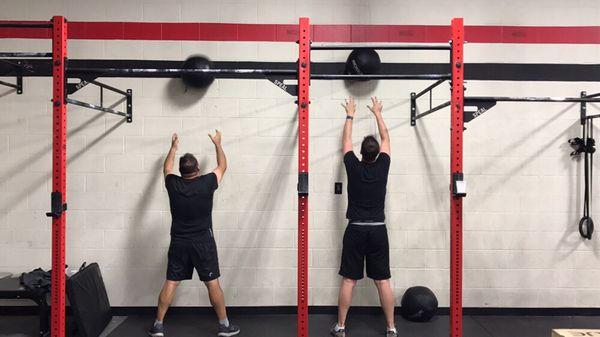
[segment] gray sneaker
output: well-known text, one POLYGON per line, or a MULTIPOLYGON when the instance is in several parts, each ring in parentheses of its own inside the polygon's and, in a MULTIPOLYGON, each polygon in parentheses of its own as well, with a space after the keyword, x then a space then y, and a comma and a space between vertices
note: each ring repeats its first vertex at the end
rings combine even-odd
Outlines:
POLYGON ((164 337, 164 325, 162 324, 155 323, 152 328, 148 331, 148 335, 152 337, 164 337))
POLYGON ((387 330, 386 335, 386 337, 396 337, 398 336, 397 331, 397 330, 395 331, 391 330, 387 330))
POLYGON ((226 325, 219 324, 218 331, 218 336, 221 337, 230 337, 236 335, 240 333, 240 328, 232 324, 229 324, 229 326, 224 326, 226 325))
POLYGON ((334 337, 345 337, 345 329, 336 330, 335 328, 337 324, 337 323, 333 325, 330 330, 330 334, 334 337))

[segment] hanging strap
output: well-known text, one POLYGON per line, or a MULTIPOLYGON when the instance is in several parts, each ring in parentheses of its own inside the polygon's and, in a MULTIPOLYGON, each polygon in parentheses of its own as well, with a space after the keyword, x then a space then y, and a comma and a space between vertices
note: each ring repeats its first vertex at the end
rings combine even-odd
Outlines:
POLYGON ((591 213, 590 208, 591 208, 593 173, 593 155, 595 151, 595 141, 593 138, 593 122, 589 118, 583 126, 582 138, 585 142, 584 159, 584 193, 583 216, 579 223, 579 230, 581 237, 591 240, 594 229, 594 224, 590 215, 591 213))

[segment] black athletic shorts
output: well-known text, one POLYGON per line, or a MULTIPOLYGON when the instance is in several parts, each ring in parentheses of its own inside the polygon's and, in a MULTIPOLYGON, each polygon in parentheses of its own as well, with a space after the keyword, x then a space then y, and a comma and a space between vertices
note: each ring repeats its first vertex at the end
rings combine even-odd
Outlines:
POLYGON ((376 280, 385 280, 391 278, 389 259, 389 244, 388 240, 387 229, 385 225, 359 225, 349 224, 346 229, 343 239, 343 248, 342 252, 341 265, 339 273, 343 277, 355 280, 362 279, 364 275, 365 259, 366 265, 367 277, 376 280))
POLYGON ((196 270, 201 281, 210 281, 220 277, 217 248, 212 231, 208 230, 199 239, 187 241, 179 239, 172 239, 170 245, 168 253, 168 257, 167 280, 176 281, 187 280, 192 278, 193 270, 196 270))

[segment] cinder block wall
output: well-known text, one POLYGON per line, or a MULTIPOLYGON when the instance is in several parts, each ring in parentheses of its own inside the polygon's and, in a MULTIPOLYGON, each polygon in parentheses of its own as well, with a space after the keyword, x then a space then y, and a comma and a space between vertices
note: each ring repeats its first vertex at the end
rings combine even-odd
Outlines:
MULTIPOLYGON (((68 234, 67 261, 72 266, 94 261, 100 263, 113 306, 153 306, 165 274, 170 218, 161 167, 173 131, 181 135, 180 151, 196 153, 205 172, 215 167, 214 151, 206 133, 216 128, 222 130, 230 167, 215 197, 214 225, 220 251, 223 284, 228 304, 242 306, 294 305, 296 293, 296 139, 294 99, 263 80, 216 80, 203 97, 185 90, 177 79, 110 79, 105 82, 134 91, 135 122, 127 125, 120 118, 69 106, 68 234)), ((583 241, 576 232, 581 206, 582 163, 569 159, 566 139, 580 135, 577 104, 501 104, 467 126, 465 137, 465 168, 470 190, 465 202, 464 305, 482 307, 599 307, 600 249, 597 236, 591 241, 583 241)), ((394 286, 398 298, 409 285, 431 286, 443 306, 448 306, 449 270, 448 208, 449 116, 447 109, 420 121, 417 128, 409 127, 409 92, 426 86, 425 82, 342 83, 312 81, 311 125, 310 301, 311 305, 336 305, 341 240, 345 224, 346 195, 333 195, 333 182, 346 180, 340 154, 341 128, 345 117, 340 104, 349 94, 358 97, 358 113, 353 137, 357 145, 365 134, 376 132, 376 124, 365 106, 371 94, 384 100, 384 115, 391 132, 393 153, 388 189, 387 212, 394 286)), ((196 1, 1 1, 0 20, 44 20, 58 13, 73 21, 115 21, 296 23, 299 16, 309 16, 314 24, 448 24, 453 16, 462 16, 469 25, 600 25, 600 4, 596 1, 418 1, 286 1, 282 0, 196 1)), ((51 125, 49 78, 26 78, 23 96, 0 87, 0 210, 0 271, 21 272, 50 265, 50 223, 44 214, 49 208, 51 125)), ((296 61, 297 53, 295 43, 69 40, 70 58, 181 60, 200 52, 215 60, 268 61, 296 61)), ((466 48, 466 62, 599 63, 600 49, 594 45, 470 44, 466 48)), ((467 83, 469 95, 577 96, 581 90, 600 92, 598 83, 471 82, 467 83)), ((209 305, 203 285, 196 279, 182 284, 174 304, 180 306, 209 305)), ((384 62, 443 62, 447 56, 428 53, 380 52, 384 62)), ((49 41, 2 39, 0 51, 49 51, 49 41)), ((354 305, 378 305, 372 283, 360 282, 354 305)), ((314 61, 344 61, 345 52, 314 52, 314 61)), ((90 87, 76 94, 81 100, 98 101, 98 92, 90 87)), ((448 99, 444 86, 434 96, 436 103, 448 99)))

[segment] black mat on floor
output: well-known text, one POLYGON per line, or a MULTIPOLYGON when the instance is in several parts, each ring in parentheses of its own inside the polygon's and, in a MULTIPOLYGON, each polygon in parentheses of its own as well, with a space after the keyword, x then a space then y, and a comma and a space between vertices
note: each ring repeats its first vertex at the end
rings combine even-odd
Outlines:
MULTIPOLYGON (((464 337, 512 337, 516 336, 537 337, 550 337, 552 328, 600 328, 600 318, 591 316, 465 316, 463 323, 464 337)), ((230 320, 241 327, 240 337, 294 337, 296 333, 296 315, 280 314, 282 315, 231 315, 230 320)), ((194 337, 215 336, 217 332, 215 318, 211 315, 172 315, 165 321, 166 337, 194 337)), ((448 316, 439 316, 427 323, 416 323, 408 322, 399 317, 396 319, 400 337, 448 337, 448 316)), ((348 337, 371 337, 384 335, 384 321, 382 315, 372 314, 353 314, 347 323, 348 337)), ((37 316, 0 316, 0 337, 37 337, 37 316)), ((153 321, 152 315, 134 315, 129 317, 112 332, 107 337, 146 336, 146 330, 153 321)), ((321 314, 310 315, 309 337, 327 337, 329 328, 335 320, 335 315, 321 314)))

